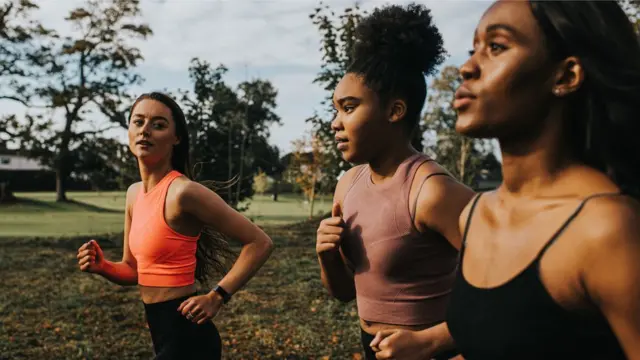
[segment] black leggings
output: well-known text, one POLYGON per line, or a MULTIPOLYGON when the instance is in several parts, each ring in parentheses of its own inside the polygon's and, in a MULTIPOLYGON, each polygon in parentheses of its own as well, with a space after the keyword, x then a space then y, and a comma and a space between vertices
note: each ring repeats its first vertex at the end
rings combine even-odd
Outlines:
POLYGON ((193 294, 189 296, 158 303, 144 304, 146 318, 150 329, 156 360, 174 360, 188 359, 199 360, 203 359, 210 360, 221 360, 221 339, 217 329, 213 323, 209 321, 201 325, 191 322, 177 310, 180 304, 193 294))
MULTIPOLYGON (((365 356, 365 360, 376 360, 375 353, 370 346, 370 344, 376 336, 367 333, 361 329, 361 342, 364 350, 365 356)), ((459 355, 457 351, 448 351, 435 356, 434 355, 434 359, 439 360, 447 360, 456 356, 459 355)))

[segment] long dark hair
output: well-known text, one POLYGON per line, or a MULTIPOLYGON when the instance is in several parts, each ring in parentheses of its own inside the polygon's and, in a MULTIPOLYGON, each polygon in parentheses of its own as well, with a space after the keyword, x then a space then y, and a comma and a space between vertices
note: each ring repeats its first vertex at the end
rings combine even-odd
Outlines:
POLYGON ((395 97, 401 98, 407 102, 407 112, 404 121, 411 133, 419 123, 420 114, 424 104, 427 90, 425 76, 432 74, 440 63, 444 61, 446 53, 443 47, 443 40, 441 34, 433 21, 430 10, 421 5, 410 4, 405 7, 397 5, 392 5, 376 9, 359 23, 355 31, 356 40, 352 52, 352 61, 346 72, 362 76, 366 85, 377 94, 383 103, 395 97))
MULTIPOLYGON (((197 242, 195 278, 203 284, 207 284, 214 276, 226 273, 230 261, 235 258, 236 254, 230 247, 227 240, 227 236, 205 225, 197 242)), ((161 102, 170 109, 175 125, 176 136, 181 140, 174 146, 171 159, 172 168, 181 173, 191 180, 194 180, 190 156, 189 136, 186 118, 181 108, 172 98, 165 94, 157 92, 149 92, 141 95, 136 99, 131 108, 130 114, 132 114, 135 107, 139 102, 145 99, 150 99, 161 102)), ((228 182, 201 181, 201 183, 210 189, 214 191, 233 184, 228 182)))
POLYGON ((588 165, 608 174, 624 192, 640 199, 640 151, 637 138, 640 134, 640 43, 630 20, 616 1, 530 1, 531 10, 543 32, 545 45, 553 62, 572 56, 579 58, 584 70, 585 78, 579 90, 570 96, 565 131, 567 141, 575 156, 588 165))

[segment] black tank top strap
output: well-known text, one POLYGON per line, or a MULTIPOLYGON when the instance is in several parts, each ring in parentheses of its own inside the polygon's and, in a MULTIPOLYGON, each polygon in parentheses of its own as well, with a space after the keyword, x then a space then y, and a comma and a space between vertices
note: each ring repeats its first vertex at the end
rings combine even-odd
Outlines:
MULTIPOLYGON (((478 193, 472 201, 470 210, 466 220, 461 246, 458 256, 458 267, 462 264, 463 255, 466 247, 466 243, 467 237, 471 223, 472 218, 477 204, 480 198, 483 193, 478 193)), ((459 272, 462 273, 460 268, 459 272)))
POLYGON ((562 234, 566 229, 580 213, 588 201, 595 198, 609 196, 613 196, 622 195, 619 191, 614 193, 599 193, 591 195, 583 199, 578 206, 574 211, 569 217, 552 236, 543 247, 536 256, 535 261, 539 261, 546 252, 550 247, 562 234))
POLYGON ((480 198, 483 193, 478 193, 472 201, 472 203, 468 216, 466 220, 464 231, 462 239, 462 247, 464 248, 469 230, 472 218, 473 215, 477 204, 480 198))

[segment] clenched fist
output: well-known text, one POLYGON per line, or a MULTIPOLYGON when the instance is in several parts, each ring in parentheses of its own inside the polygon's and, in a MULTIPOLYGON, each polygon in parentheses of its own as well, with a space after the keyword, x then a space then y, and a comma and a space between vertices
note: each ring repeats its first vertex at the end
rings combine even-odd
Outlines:
POLYGON ((104 264, 104 260, 103 251, 95 240, 91 240, 83 245, 78 249, 77 259, 78 257, 78 263, 81 271, 85 272, 94 273, 98 273, 101 271, 104 264))
POLYGON ((342 213, 340 204, 336 202, 333 206, 332 211, 332 217, 323 220, 320 224, 317 233, 316 251, 319 256, 327 253, 335 253, 339 248, 344 232, 345 224, 342 218, 342 213))

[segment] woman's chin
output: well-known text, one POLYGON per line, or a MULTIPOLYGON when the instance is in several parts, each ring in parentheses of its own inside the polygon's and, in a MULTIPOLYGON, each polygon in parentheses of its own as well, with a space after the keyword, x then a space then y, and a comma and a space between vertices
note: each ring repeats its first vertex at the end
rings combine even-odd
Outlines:
POLYGON ((489 126, 478 119, 475 119, 470 116, 461 115, 458 118, 455 125, 455 131, 459 134, 467 137, 474 138, 489 138, 493 137, 490 130, 489 126))

